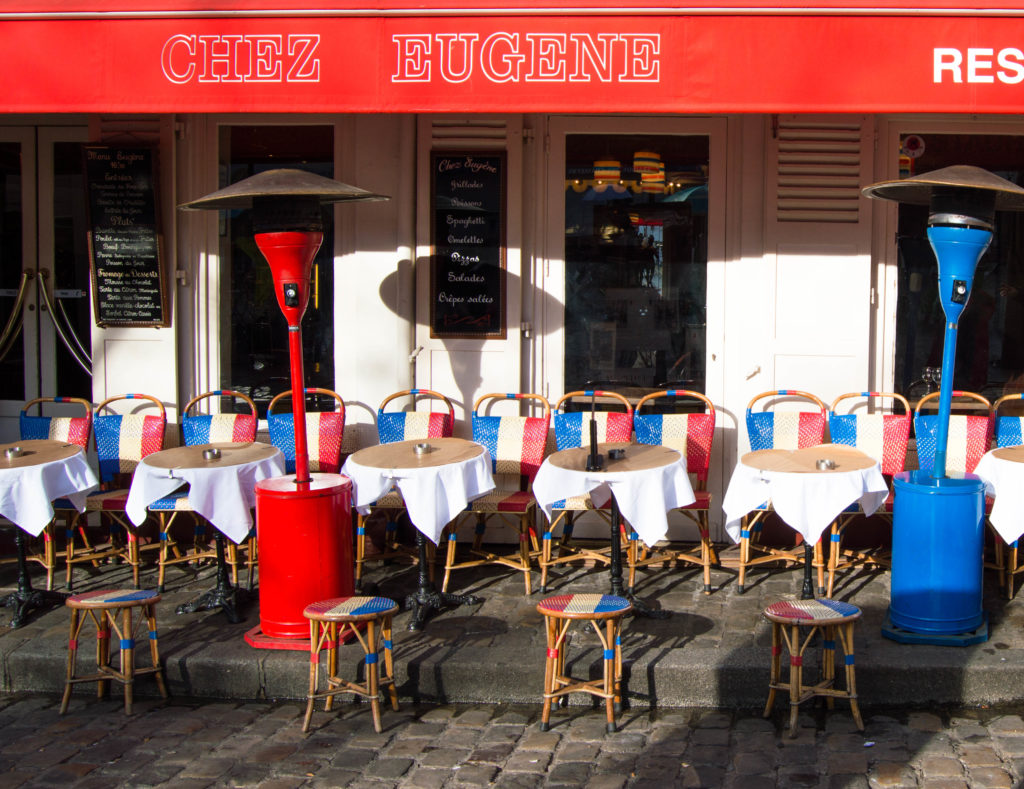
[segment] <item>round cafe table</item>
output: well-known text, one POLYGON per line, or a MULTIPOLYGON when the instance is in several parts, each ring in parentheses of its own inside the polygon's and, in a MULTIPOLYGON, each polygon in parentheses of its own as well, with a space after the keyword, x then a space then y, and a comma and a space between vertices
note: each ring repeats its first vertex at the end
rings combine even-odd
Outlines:
POLYGON ((419 557, 418 590, 406 597, 405 606, 413 612, 409 630, 421 630, 429 613, 450 605, 477 605, 483 601, 474 595, 457 595, 438 591, 430 580, 427 565, 426 539, 438 544, 445 526, 465 510, 468 503, 494 489, 490 455, 482 445, 461 438, 432 438, 425 441, 404 441, 378 445, 359 450, 348 457, 341 472, 352 480, 355 509, 367 515, 371 504, 396 486, 402 495, 409 518, 417 530, 416 538, 419 557), (417 452, 417 445, 427 444, 425 451, 417 452))
POLYGON ((285 470, 284 454, 274 446, 258 442, 218 443, 177 447, 150 454, 139 463, 134 473, 126 506, 126 514, 133 523, 140 526, 147 516, 147 508, 151 503, 167 496, 187 484, 190 508, 214 526, 217 557, 217 577, 215 587, 194 600, 177 607, 178 614, 218 608, 222 609, 231 623, 241 621, 236 606, 236 588, 230 583, 223 540, 225 535, 237 543, 243 542, 252 528, 256 483, 264 479, 283 475, 285 470), (206 457, 207 450, 219 450, 217 457, 206 457))
POLYGON ((65 594, 33 589, 26 566, 24 532, 38 537, 54 517, 52 502, 59 498, 67 498, 80 512, 85 510, 86 494, 100 483, 88 464, 80 445, 51 440, 24 440, 0 445, 0 513, 19 527, 15 533, 18 562, 18 589, 3 600, 3 605, 15 608, 10 626, 15 629, 23 624, 31 610, 64 603, 65 594))
POLYGON ((649 547, 667 536, 668 527, 667 512, 691 504, 696 500, 686 469, 685 461, 679 452, 666 446, 611 442, 598 444, 596 449, 603 459, 600 470, 587 470, 591 453, 589 447, 571 448, 553 453, 546 458, 534 479, 532 487, 536 499, 550 523, 555 502, 589 493, 594 506, 599 508, 610 502, 611 521, 609 566, 611 595, 629 598, 637 615, 661 618, 668 613, 651 609, 624 591, 622 578, 620 519, 625 518, 649 547), (612 450, 622 450, 622 458, 611 458, 612 450))
POLYGON ((769 502, 779 518, 804 537, 804 583, 801 596, 807 600, 814 596, 812 580, 812 550, 826 528, 850 505, 859 500, 865 516, 871 516, 886 499, 888 488, 877 461, 853 447, 834 444, 823 444, 795 450, 778 449, 758 450, 743 455, 733 472, 723 502, 727 532, 734 542, 739 542, 742 517, 769 502), (833 460, 834 469, 817 469, 817 460, 833 460))

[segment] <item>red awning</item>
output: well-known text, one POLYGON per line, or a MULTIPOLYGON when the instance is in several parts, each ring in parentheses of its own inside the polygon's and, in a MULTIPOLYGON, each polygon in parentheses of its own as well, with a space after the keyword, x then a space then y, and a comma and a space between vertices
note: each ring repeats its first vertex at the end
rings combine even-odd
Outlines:
POLYGON ((556 112, 579 113, 890 112, 1020 113, 1024 100, 1024 10, 1000 0, 975 9, 947 0, 934 0, 921 9, 888 2, 805 3, 783 0, 770 8, 732 0, 709 6, 676 2, 656 7, 626 0, 562 0, 557 5, 540 1, 507 9, 508 0, 481 0, 471 3, 401 0, 385 2, 254 0, 44 0, 9 0, 0 12, 0 67, 8 76, 0 102, 2 112, 556 112))

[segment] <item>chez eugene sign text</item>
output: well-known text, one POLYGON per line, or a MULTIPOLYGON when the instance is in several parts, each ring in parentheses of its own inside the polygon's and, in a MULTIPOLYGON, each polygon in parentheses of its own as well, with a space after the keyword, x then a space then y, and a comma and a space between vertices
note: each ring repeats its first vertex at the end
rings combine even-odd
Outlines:
MULTIPOLYGON (((390 78, 392 83, 437 82, 456 84, 478 77, 497 84, 513 82, 659 82, 663 70, 660 33, 561 33, 496 31, 486 35, 475 33, 392 34, 394 65, 390 78)), ((316 83, 321 81, 320 34, 174 34, 165 41, 161 56, 162 73, 170 83, 316 83)), ((1019 48, 933 47, 933 83, 992 83, 1017 84, 1024 81, 1024 51, 1019 48)))
MULTIPOLYGON (((439 79, 448 83, 460 83, 478 75, 491 82, 659 82, 661 45, 659 34, 516 33, 495 32, 485 37, 475 33, 393 34, 396 62, 391 82, 429 82, 439 79)), ((160 62, 165 76, 171 83, 208 82, 320 82, 319 34, 276 35, 216 35, 176 34, 165 41, 160 62)))

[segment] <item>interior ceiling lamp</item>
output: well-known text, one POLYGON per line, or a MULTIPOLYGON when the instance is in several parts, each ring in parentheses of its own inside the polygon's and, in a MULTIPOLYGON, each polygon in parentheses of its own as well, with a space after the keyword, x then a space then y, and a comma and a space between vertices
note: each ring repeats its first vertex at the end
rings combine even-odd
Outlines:
POLYGON ((666 181, 665 174, 665 167, 663 163, 659 161, 657 170, 653 173, 641 173, 641 179, 642 191, 645 193, 660 194, 664 193, 666 181))
POLYGON ((647 174, 657 174, 660 168, 663 177, 664 173, 664 166, 659 155, 655 152, 647 151, 635 151, 633 159, 633 170, 642 175, 647 174))
POLYGON ((594 179, 599 182, 618 182, 621 177, 621 164, 619 160, 613 159, 603 159, 594 161, 594 179))

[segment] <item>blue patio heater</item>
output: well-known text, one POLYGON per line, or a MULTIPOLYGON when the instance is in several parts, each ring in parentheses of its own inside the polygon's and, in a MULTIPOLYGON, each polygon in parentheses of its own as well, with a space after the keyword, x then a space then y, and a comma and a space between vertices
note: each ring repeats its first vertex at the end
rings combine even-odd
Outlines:
POLYGON ((937 260, 939 298, 946 318, 935 455, 932 472, 921 470, 899 474, 895 480, 890 606, 882 635, 899 642, 964 646, 988 640, 988 625, 982 606, 985 484, 973 475, 947 475, 946 463, 958 321, 969 300, 976 265, 992 240, 995 210, 1024 210, 1024 189, 983 169, 959 164, 902 180, 875 183, 862 190, 866 196, 929 207, 927 235, 937 260))

